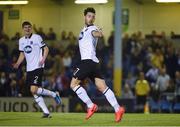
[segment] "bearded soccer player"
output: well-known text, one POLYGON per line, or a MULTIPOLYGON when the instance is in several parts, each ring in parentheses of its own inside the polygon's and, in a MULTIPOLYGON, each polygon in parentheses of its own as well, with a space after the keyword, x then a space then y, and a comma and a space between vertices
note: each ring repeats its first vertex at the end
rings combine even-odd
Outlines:
POLYGON ((96 56, 96 47, 98 38, 103 36, 101 29, 99 29, 93 24, 95 20, 95 9, 90 7, 84 10, 84 12, 85 25, 80 33, 79 38, 79 46, 81 58, 81 62, 80 63, 77 67, 73 74, 73 77, 70 85, 72 89, 77 95, 87 106, 87 112, 86 119, 88 119, 97 111, 98 107, 97 105, 92 102, 84 88, 80 86, 80 82, 86 78, 90 78, 95 84, 99 91, 101 91, 105 96, 107 100, 115 110, 115 121, 117 122, 121 121, 123 115, 125 111, 125 109, 119 105, 112 90, 106 85, 105 81, 101 75, 101 73, 99 67, 99 61, 97 57, 96 56))

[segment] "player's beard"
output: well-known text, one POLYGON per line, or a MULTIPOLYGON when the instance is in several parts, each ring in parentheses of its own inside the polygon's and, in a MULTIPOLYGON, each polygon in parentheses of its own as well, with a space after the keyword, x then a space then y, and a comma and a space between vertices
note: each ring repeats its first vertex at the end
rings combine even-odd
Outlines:
POLYGON ((89 25, 92 25, 93 23, 92 19, 91 21, 88 22, 87 20, 85 23, 87 26, 89 25))

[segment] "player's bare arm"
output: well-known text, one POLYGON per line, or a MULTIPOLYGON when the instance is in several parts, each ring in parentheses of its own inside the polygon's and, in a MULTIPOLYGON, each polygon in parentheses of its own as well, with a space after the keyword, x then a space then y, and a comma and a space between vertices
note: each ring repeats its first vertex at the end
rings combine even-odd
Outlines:
POLYGON ((20 52, 20 54, 16 63, 14 65, 13 63, 13 68, 18 69, 19 66, 23 61, 25 57, 23 52, 20 52))
POLYGON ((49 48, 46 46, 44 47, 43 48, 44 51, 42 59, 39 63, 41 66, 44 64, 49 52, 49 48))
POLYGON ((103 35, 102 31, 100 30, 96 31, 92 31, 92 35, 97 38, 104 36, 103 35))

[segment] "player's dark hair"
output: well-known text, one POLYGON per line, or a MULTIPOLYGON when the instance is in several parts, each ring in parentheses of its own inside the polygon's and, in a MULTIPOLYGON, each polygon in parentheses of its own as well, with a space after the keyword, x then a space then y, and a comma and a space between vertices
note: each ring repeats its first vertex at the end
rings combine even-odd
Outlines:
POLYGON ((90 12, 95 14, 95 9, 91 7, 89 7, 85 9, 84 11, 84 15, 85 17, 87 13, 90 12))
POLYGON ((24 21, 22 24, 22 29, 25 25, 29 25, 32 26, 30 22, 28 21, 24 21))

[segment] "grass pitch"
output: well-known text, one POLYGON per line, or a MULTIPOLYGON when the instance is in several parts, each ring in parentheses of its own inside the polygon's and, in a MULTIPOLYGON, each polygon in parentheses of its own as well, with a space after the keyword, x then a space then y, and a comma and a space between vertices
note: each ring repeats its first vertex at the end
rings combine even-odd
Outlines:
POLYGON ((125 114, 121 122, 119 123, 115 123, 114 120, 114 114, 112 113, 95 113, 94 115, 91 119, 87 120, 83 119, 85 118, 85 113, 52 113, 52 118, 48 119, 42 119, 41 117, 42 113, 38 113, 26 112, 27 113, 21 112, 0 112, 0 126, 92 126, 141 126, 180 126, 180 114, 125 114))

